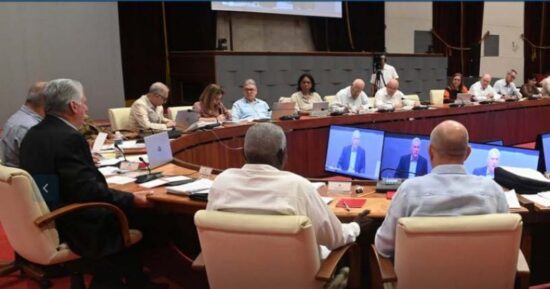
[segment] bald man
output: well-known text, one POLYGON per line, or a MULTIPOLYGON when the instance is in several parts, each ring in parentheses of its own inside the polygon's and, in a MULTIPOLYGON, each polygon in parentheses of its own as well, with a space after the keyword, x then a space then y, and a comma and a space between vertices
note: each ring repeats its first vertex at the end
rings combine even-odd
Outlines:
POLYGON ((478 82, 472 84, 469 90, 469 94, 473 96, 474 101, 480 102, 481 101, 486 101, 497 100, 501 97, 499 96, 490 84, 492 77, 489 73, 485 73, 478 82))
POLYGON ((19 152, 22 141, 29 129, 39 123, 43 119, 45 114, 44 109, 44 101, 43 92, 47 82, 39 81, 32 85, 28 92, 25 103, 7 120, 3 128, 2 137, 0 144, 0 152, 2 152, 2 161, 6 166, 19 167, 19 152))
POLYGON ((306 179, 300 176, 282 169, 286 160, 286 136, 280 127, 269 123, 260 123, 249 128, 245 136, 244 145, 244 151, 246 163, 242 168, 233 168, 227 169, 217 176, 213 184, 208 197, 207 210, 218 210, 259 214, 296 215, 308 216, 313 226, 318 244, 325 246, 329 249, 334 249, 354 241, 362 229, 359 224, 366 215, 360 215, 356 222, 342 224, 327 205, 323 202, 314 186, 306 179))
POLYGON ((491 179, 467 174, 463 164, 470 154, 471 149, 468 144, 469 139, 467 130, 463 125, 455 121, 447 120, 436 126, 431 133, 430 138, 429 156, 433 167, 432 172, 424 176, 406 180, 398 189, 392 201, 385 218, 375 237, 375 247, 380 254, 388 258, 394 255, 396 225, 399 218, 414 216, 448 216, 471 215, 499 213, 508 213, 508 206, 502 188, 491 179))
POLYGON ((398 109, 404 106, 403 100, 404 98, 404 94, 398 90, 399 86, 398 80, 392 79, 387 83, 385 87, 378 90, 375 95, 375 107, 379 109, 398 109))
POLYGON ((337 92, 335 100, 331 105, 331 111, 341 113, 358 113, 362 110, 368 109, 368 97, 364 90, 365 86, 365 82, 361 79, 355 79, 351 85, 337 92))
POLYGON ((146 131, 158 131, 167 130, 175 126, 175 122, 165 117, 164 116, 164 111, 163 104, 167 102, 170 90, 166 85, 160 82, 156 82, 151 85, 147 94, 143 95, 132 104, 130 112, 130 124, 131 130, 137 131, 141 130, 146 131))

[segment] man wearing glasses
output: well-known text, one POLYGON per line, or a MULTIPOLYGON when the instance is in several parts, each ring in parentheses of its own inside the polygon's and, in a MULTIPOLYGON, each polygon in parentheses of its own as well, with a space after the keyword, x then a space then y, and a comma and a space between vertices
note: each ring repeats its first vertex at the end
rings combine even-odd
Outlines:
POLYGON ((164 110, 162 105, 167 101, 170 89, 164 84, 160 82, 155 82, 150 86, 149 91, 146 95, 143 95, 132 104, 130 114, 130 125, 133 131, 146 130, 146 131, 155 130, 167 130, 175 126, 175 123, 171 120, 164 117, 164 110))

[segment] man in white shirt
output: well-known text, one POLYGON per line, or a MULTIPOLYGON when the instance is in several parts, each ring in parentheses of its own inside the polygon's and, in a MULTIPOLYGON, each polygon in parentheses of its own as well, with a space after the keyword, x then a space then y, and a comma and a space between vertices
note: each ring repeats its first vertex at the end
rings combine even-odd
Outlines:
POLYGON ((175 126, 175 122, 168 118, 164 117, 164 111, 163 104, 167 102, 169 95, 169 88, 162 83, 156 82, 151 85, 147 94, 143 95, 132 104, 130 112, 130 123, 131 129, 136 131, 141 130, 166 130, 175 126))
POLYGON ((368 98, 367 94, 363 91, 365 87, 365 82, 361 79, 355 79, 352 83, 352 85, 338 91, 336 95, 335 100, 331 105, 331 112, 346 113, 344 112, 353 113, 358 113, 362 110, 368 109, 368 98))
POLYGON ((549 75, 540 82, 541 88, 541 93, 542 97, 547 98, 549 98, 550 96, 550 75, 549 75))
POLYGON ((490 74, 486 73, 480 78, 480 80, 472 85, 469 90, 469 94, 473 96, 474 100, 479 102, 482 101, 497 100, 501 97, 498 95, 490 84, 492 77, 490 74))
POLYGON ((394 67, 386 63, 386 56, 381 54, 380 59, 380 65, 382 68, 380 69, 381 77, 380 81, 377 84, 377 71, 373 71, 370 82, 372 84, 373 88, 373 92, 385 87, 389 82, 390 80, 394 79, 398 79, 399 77, 394 67))
POLYGON ((513 81, 514 81, 517 76, 517 71, 513 69, 509 70, 504 78, 496 81, 493 88, 494 88, 496 95, 499 95, 501 99, 518 99, 522 97, 521 93, 519 91, 516 87, 513 81))
POLYGON ((387 83, 386 87, 380 89, 376 92, 375 97, 375 107, 379 109, 398 109, 403 107, 404 94, 398 90, 399 86, 398 80, 392 79, 387 83))
MULTIPOLYGON (((342 224, 327 205, 323 201, 314 186, 306 179, 293 173, 281 170, 286 159, 286 136, 280 127, 269 123, 262 123, 255 125, 248 129, 244 142, 244 155, 247 163, 241 168, 231 168, 224 171, 215 179, 208 198, 207 210, 215 210, 257 214, 284 215, 303 215, 309 217, 313 226, 318 244, 327 247, 332 250, 354 241, 361 231, 360 225, 356 222, 342 224)), ((367 218, 365 212, 358 217, 357 222, 367 218)))

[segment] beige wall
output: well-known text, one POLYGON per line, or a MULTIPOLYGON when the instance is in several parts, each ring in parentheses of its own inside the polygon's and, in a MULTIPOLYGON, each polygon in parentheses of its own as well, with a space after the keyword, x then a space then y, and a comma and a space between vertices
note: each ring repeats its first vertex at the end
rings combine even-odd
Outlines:
POLYGON ((314 51, 309 25, 309 20, 307 17, 282 15, 251 13, 231 12, 219 12, 217 24, 217 38, 227 38, 229 50, 229 40, 230 42, 229 17, 231 17, 233 34, 233 51, 280 51, 284 52, 293 51, 314 51))
POLYGON ((386 49, 388 53, 414 53, 414 31, 417 30, 429 31, 432 27, 432 2, 385 2, 385 15, 386 29, 385 33, 386 41, 386 49))
POLYGON ((524 70, 524 58, 523 56, 524 44, 520 37, 523 32, 524 14, 524 2, 485 2, 484 10, 483 27, 482 34, 488 31, 492 34, 499 35, 499 57, 484 57, 484 46, 482 43, 481 52, 480 74, 486 72, 490 73, 495 77, 501 78, 505 76, 507 70, 514 68, 518 73, 515 83, 518 86, 523 84, 524 70))
POLYGON ((0 123, 4 123, 6 119, 24 103, 28 88, 35 80, 48 80, 56 78, 75 78, 83 83, 88 99, 90 115, 95 118, 107 118, 107 108, 124 105, 124 100, 117 3, 61 3, 0 3, 0 102, 0 123))

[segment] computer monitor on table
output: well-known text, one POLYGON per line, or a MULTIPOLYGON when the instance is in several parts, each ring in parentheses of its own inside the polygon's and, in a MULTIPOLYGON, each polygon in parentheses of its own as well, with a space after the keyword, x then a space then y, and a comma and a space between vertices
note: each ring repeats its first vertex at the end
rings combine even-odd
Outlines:
POLYGON ((336 173, 356 178, 373 179, 377 179, 379 174, 380 166, 380 160, 384 138, 384 131, 368 129, 342 126, 332 125, 329 130, 329 136, 325 164, 325 171, 336 173))
POLYGON ((536 142, 536 146, 535 148, 540 151, 539 168, 540 172, 546 172, 550 171, 550 131, 549 133, 545 133, 538 136, 536 142))
POLYGON ((427 174, 431 171, 431 165, 428 151, 430 140, 428 136, 422 135, 391 133, 386 132, 382 154, 381 163, 380 179, 395 178, 406 179, 427 174))

